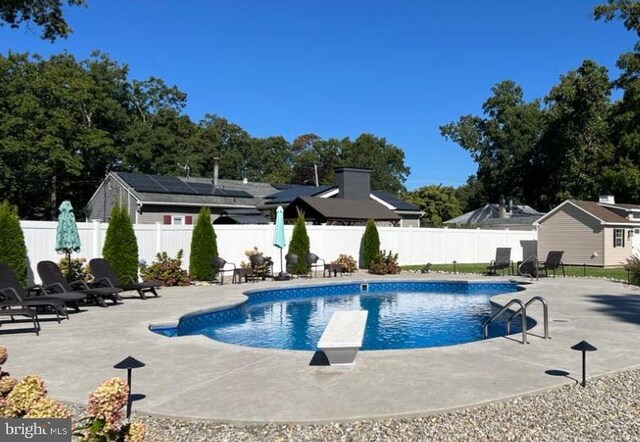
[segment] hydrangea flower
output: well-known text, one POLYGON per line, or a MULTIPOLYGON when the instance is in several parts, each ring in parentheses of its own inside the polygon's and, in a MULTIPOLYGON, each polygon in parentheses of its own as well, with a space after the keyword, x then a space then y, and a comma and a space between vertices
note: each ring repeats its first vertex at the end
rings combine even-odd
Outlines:
POLYGON ((6 347, 0 346, 0 366, 5 364, 8 358, 8 352, 6 347))
POLYGON ((70 418, 72 413, 61 403, 49 397, 41 397, 28 411, 24 417, 27 418, 70 418))
POLYGON ((144 442, 146 433, 146 429, 145 424, 138 422, 131 423, 128 431, 125 437, 125 442, 144 442))
POLYGON ((7 411, 13 416, 17 417, 21 416, 25 413, 41 398, 46 395, 46 390, 44 386, 44 381, 40 377, 33 375, 29 375, 20 380, 9 394, 7 397, 7 411))
POLYGON ((17 384, 18 383, 17 379, 12 378, 8 376, 0 378, 0 396, 5 396, 10 393, 17 384))
POLYGON ((128 387, 126 381, 121 378, 110 378, 103 382, 95 391, 90 394, 87 409, 87 413, 90 418, 101 420, 105 423, 104 430, 109 431, 117 429, 118 422, 122 417, 120 411, 126 404, 128 399, 128 387))

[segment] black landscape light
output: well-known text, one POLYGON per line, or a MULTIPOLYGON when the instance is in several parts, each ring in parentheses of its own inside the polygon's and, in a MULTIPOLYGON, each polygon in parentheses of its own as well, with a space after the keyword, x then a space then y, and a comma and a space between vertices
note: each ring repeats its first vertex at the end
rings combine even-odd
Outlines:
POLYGON ((114 364, 114 368, 119 369, 127 369, 127 382, 129 390, 128 400, 127 403, 126 418, 129 419, 131 414, 131 406, 135 396, 135 400, 143 399, 145 395, 132 395, 131 391, 132 379, 132 370, 136 368, 140 368, 145 366, 146 364, 136 359, 131 356, 129 356, 115 365, 114 364))
POLYGON ((581 351, 582 353, 582 384, 581 382, 582 387, 586 387, 586 352, 592 352, 598 349, 584 340, 571 347, 572 350, 581 351))
POLYGON ((457 261, 454 260, 453 263, 453 272, 455 275, 456 271, 456 267, 457 261))

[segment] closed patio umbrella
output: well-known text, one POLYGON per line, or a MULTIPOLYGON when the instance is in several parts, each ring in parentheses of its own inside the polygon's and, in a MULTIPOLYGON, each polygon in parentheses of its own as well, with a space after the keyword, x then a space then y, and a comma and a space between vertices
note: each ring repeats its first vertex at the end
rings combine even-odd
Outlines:
POLYGON ((282 250, 286 245, 286 240, 285 236, 284 223, 283 208, 279 205, 276 210, 276 216, 274 237, 273 244, 276 247, 280 249, 280 253, 281 269, 279 274, 273 279, 280 280, 288 280, 289 276, 283 271, 283 263, 282 250))
POLYGON ((62 202, 59 208, 58 225, 57 225, 55 250, 59 253, 63 253, 66 254, 68 262, 67 279, 69 278, 71 270, 71 253, 80 251, 81 244, 78 232, 72 205, 68 199, 62 202))

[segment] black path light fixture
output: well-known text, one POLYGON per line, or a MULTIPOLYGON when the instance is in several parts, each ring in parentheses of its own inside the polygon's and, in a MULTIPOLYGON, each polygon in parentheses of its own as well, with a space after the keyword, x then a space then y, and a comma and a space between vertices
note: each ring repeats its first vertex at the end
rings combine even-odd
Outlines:
POLYGON ((582 384, 581 382, 582 387, 586 387, 586 352, 592 352, 598 349, 584 340, 571 347, 572 350, 581 351, 582 353, 582 384))
POLYGON ((127 382, 129 390, 126 414, 126 418, 129 419, 131 414, 131 407, 133 400, 137 400, 141 399, 145 397, 144 395, 133 395, 131 391, 132 381, 132 370, 136 368, 140 368, 145 366, 146 364, 136 359, 131 356, 129 356, 115 365, 114 364, 114 368, 119 369, 127 369, 127 382))

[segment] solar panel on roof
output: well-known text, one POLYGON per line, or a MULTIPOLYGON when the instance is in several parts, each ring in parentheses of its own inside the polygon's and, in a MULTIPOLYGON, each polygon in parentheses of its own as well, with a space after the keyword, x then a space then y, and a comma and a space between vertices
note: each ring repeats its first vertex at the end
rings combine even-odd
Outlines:
POLYGON ((192 183, 188 183, 191 188, 194 189, 195 192, 200 195, 212 195, 213 193, 213 186, 212 184, 204 183, 196 183, 190 182, 192 183))

